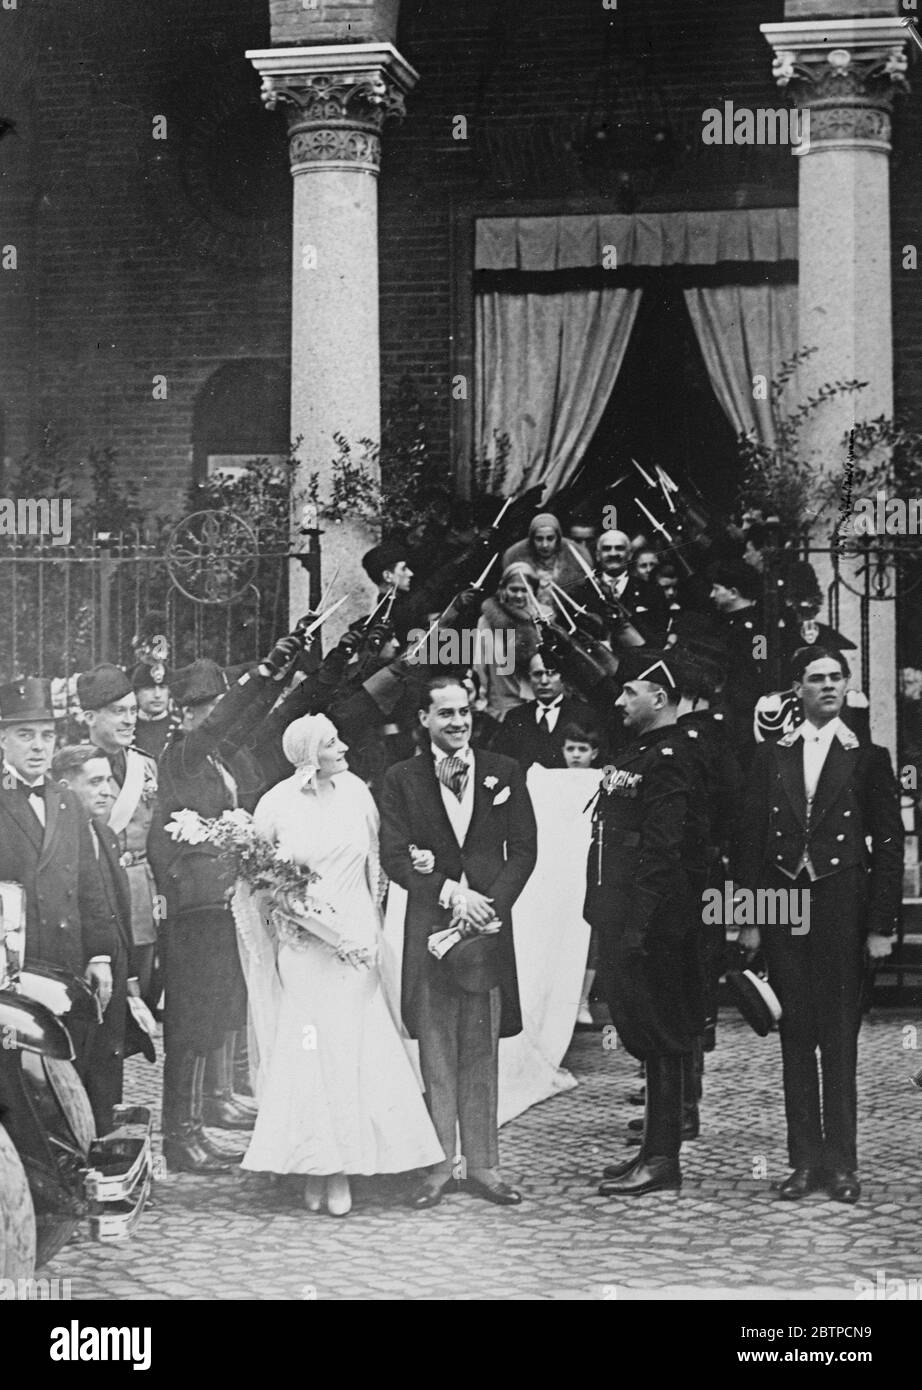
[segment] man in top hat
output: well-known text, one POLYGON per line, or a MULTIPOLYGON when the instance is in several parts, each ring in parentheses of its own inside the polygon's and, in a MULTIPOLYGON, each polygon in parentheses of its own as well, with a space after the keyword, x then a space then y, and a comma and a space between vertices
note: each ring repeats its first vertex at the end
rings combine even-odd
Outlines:
POLYGON ((859 740, 841 719, 849 670, 841 652, 809 646, 796 652, 791 663, 792 686, 803 707, 804 721, 779 740, 758 745, 746 789, 737 862, 737 880, 744 889, 772 888, 798 894, 798 912, 786 914, 785 920, 806 922, 807 930, 780 925, 746 926, 740 932, 740 945, 751 952, 762 946, 782 1011, 780 1026, 789 1153, 793 1171, 779 1189, 781 1199, 795 1200, 823 1186, 833 1199, 852 1204, 860 1197, 856 1145, 856 1067, 865 959, 878 960, 890 954, 902 898, 903 836, 899 791, 886 749, 859 740), (817 1070, 817 1050, 822 1072, 822 1107, 817 1070))
POLYGON ((700 945, 700 888, 693 871, 698 860, 697 821, 690 811, 700 797, 685 735, 676 728, 679 693, 667 651, 639 647, 621 657, 622 690, 617 700, 631 741, 605 771, 593 816, 593 837, 588 859, 584 917, 599 934, 599 976, 619 1038, 626 1049, 646 1065, 644 1136, 639 1154, 633 1160, 607 1168, 598 1192, 605 1196, 640 1196, 682 1185, 679 1161, 683 1119, 683 1066, 703 1029, 703 987, 700 945))
POLYGON ((133 959, 134 947, 131 932, 131 900, 127 875, 120 862, 119 844, 107 821, 113 798, 109 760, 91 744, 77 744, 58 749, 51 763, 55 779, 78 799, 88 826, 113 942, 112 965, 112 996, 95 1034, 82 1076, 91 1104, 98 1134, 106 1134, 113 1126, 113 1107, 122 1101, 124 1057, 141 1049, 151 1062, 155 1056, 152 1040, 155 1022, 140 997, 140 988, 133 959), (142 1034, 131 1010, 144 1022, 142 1034))
POLYGON ((135 748, 158 762, 174 729, 178 727, 179 721, 171 712, 171 701, 167 668, 162 661, 145 661, 138 663, 132 673, 131 680, 137 703, 137 721, 134 737, 135 748))
POLYGON ((252 1129, 253 1113, 232 1090, 233 1047, 236 1033, 246 1024, 246 989, 239 958, 235 924, 227 899, 233 883, 213 846, 174 840, 165 828, 176 812, 187 808, 210 820, 240 805, 235 757, 274 703, 284 680, 303 651, 303 633, 297 631, 279 641, 261 663, 229 689, 222 669, 212 660, 199 659, 173 674, 173 694, 182 711, 182 724, 161 758, 159 797, 149 839, 151 860, 159 889, 165 901, 163 944, 165 986, 163 1132, 166 1163, 184 1172, 207 1173, 227 1171, 231 1158, 205 1134, 205 1123, 224 1129, 252 1129), (205 1101, 206 1065, 210 1065, 209 1097, 205 1101))
POLYGON ((407 1200, 417 1210, 437 1205, 453 1177, 456 1131, 460 1133, 463 1184, 467 1190, 497 1205, 517 1205, 522 1196, 502 1178, 498 1168, 497 1095, 499 1037, 517 1035, 522 1028, 511 918, 512 908, 533 870, 536 858, 536 823, 522 770, 511 758, 469 747, 472 723, 468 695, 459 677, 444 673, 425 681, 419 699, 419 719, 431 746, 421 755, 396 763, 386 772, 381 795, 381 863, 387 875, 407 891, 401 1006, 405 1026, 418 1041, 427 1103, 446 1157, 407 1200), (470 938, 455 945, 444 960, 429 951, 430 936, 453 920, 463 921, 470 938), (464 956, 473 953, 482 958, 470 977, 464 973, 464 956))
POLYGON ((109 825, 118 838, 122 859, 129 878, 135 960, 143 998, 152 1009, 156 1005, 154 977, 158 914, 155 907, 156 888, 147 855, 147 840, 157 792, 157 769, 154 760, 134 745, 138 704, 131 680, 120 667, 105 662, 77 677, 77 696, 84 715, 88 741, 108 758, 117 792, 109 814, 109 825))
POLYGON ((85 978, 94 989, 103 1008, 108 1005, 112 990, 112 960, 117 941, 111 917, 101 892, 88 825, 75 795, 57 786, 48 776, 55 742, 55 713, 51 701, 50 681, 30 677, 0 688, 0 747, 3 753, 3 772, 0 781, 0 878, 23 885, 26 903, 25 961, 51 964, 85 978))

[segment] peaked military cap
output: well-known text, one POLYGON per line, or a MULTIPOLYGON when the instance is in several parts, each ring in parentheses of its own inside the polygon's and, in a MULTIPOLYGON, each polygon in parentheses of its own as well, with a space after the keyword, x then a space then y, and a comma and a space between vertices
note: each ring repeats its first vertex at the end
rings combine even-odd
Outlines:
POLYGON ((77 697, 82 710, 98 710, 116 702, 133 691, 132 682, 122 668, 110 663, 101 663, 87 672, 80 674, 77 679, 77 697))

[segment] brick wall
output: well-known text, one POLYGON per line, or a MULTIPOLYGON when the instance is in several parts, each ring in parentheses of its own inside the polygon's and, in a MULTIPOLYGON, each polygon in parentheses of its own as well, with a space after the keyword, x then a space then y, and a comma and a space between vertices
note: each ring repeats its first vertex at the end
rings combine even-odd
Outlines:
POLYGON ((218 0, 160 0, 156 6, 125 6, 121 0, 92 0, 78 22, 63 7, 37 4, 41 22, 30 23, 30 7, 22 7, 24 25, 2 45, 8 72, 25 63, 27 80, 14 90, 4 85, 4 106, 25 128, 26 149, 9 136, 0 154, 7 190, 4 240, 20 244, 19 269, 3 278, 1 395, 8 411, 7 453, 18 456, 50 426, 74 458, 91 445, 114 445, 155 504, 173 504, 190 479, 192 420, 196 395, 215 367, 232 357, 286 357, 289 350, 290 185, 282 129, 260 108, 258 77, 243 57, 244 49, 268 43, 268 17, 264 0, 238 0, 232 7, 218 0), (269 182, 274 205, 265 209, 265 228, 247 216, 247 189, 235 178, 229 150, 250 122, 264 121, 277 138, 281 177, 269 182), (168 398, 155 401, 153 377, 166 376, 168 398), (166 140, 154 139, 154 120, 166 117, 166 140))
MULTIPOLYGON (((114 445, 157 504, 175 500, 189 480, 195 396, 218 365, 241 357, 288 357, 290 329, 290 199, 282 116, 264 113, 245 49, 313 36, 342 38, 332 25, 366 22, 368 3, 303 6, 295 0, 160 0, 155 7, 96 0, 82 8, 79 24, 53 0, 34 0, 16 12, 0 11, 0 113, 16 118, 19 132, 0 143, 0 243, 19 247, 18 271, 0 274, 0 398, 7 417, 7 453, 18 454, 52 424, 75 454, 91 443, 114 445), (168 400, 153 400, 153 378, 167 376, 168 400), (156 115, 168 118, 167 141, 151 138, 156 115)), ((758 23, 782 19, 783 0, 646 0, 606 11, 597 0, 404 0, 397 46, 422 75, 403 123, 386 127, 380 195, 382 353, 385 388, 409 371, 430 400, 437 457, 450 458, 452 338, 462 324, 464 300, 453 318, 453 300, 466 257, 465 228, 478 211, 558 211, 743 207, 796 202, 796 162, 786 149, 708 148, 701 144, 701 112, 728 99, 739 105, 783 105, 758 23), (669 128, 675 158, 650 174, 649 144, 657 127, 669 128), (453 117, 466 117, 467 140, 453 140, 453 117), (631 174, 627 186, 619 180, 618 141, 631 174)), ((899 104, 893 171, 894 300, 898 405, 911 410, 922 388, 922 273, 900 269, 902 245, 922 242, 922 116, 915 96, 899 104)))

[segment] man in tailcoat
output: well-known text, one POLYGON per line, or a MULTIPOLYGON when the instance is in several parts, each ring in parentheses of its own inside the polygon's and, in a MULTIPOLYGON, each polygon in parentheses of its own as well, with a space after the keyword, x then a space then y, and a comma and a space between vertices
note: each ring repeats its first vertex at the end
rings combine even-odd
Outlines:
POLYGON ((140 988, 133 956, 134 948, 131 931, 131 898, 127 874, 120 861, 120 849, 116 836, 107 823, 112 800, 110 763, 92 744, 71 745, 58 750, 51 763, 54 778, 77 797, 88 823, 102 892, 112 930, 112 995, 92 1044, 82 1077, 91 1103, 99 1135, 112 1129, 114 1107, 122 1101, 124 1058, 141 1049, 152 1062, 154 1019, 140 999, 140 988), (146 1025, 144 1038, 129 1008, 137 1010, 146 1025))
POLYGON ((801 920, 796 930, 784 925, 744 926, 739 943, 751 952, 762 946, 782 1012, 780 1026, 789 1153, 793 1171, 778 1190, 782 1199, 795 1200, 823 1186, 833 1199, 852 1204, 861 1196, 856 1170, 857 1050, 865 962, 890 954, 901 902, 904 836, 898 787, 885 749, 860 740, 841 720, 849 669, 842 652, 810 646, 796 652, 790 665, 794 692, 802 702, 804 721, 779 740, 758 745, 746 789, 737 862, 737 882, 744 889, 770 888, 800 895, 796 907, 809 906, 809 912, 786 913, 787 921, 801 920), (817 1069, 817 1050, 822 1074, 822 1107, 817 1069))
POLYGON ((694 868, 700 857, 700 826, 691 809, 702 794, 695 783, 688 741, 676 727, 679 692, 665 652, 643 647, 624 653, 620 672, 624 682, 618 701, 631 742, 606 770, 595 806, 583 917, 599 932, 600 979, 621 1044, 646 1066, 644 1138, 637 1158, 608 1168, 598 1192, 605 1196, 637 1196, 681 1186, 679 1156, 682 1136, 683 1066, 703 1028, 703 979, 699 938, 701 903, 694 868))
POLYGON ((419 1039, 421 1065, 431 1117, 446 1156, 408 1200, 416 1210, 437 1204, 450 1180, 459 1129, 465 1189, 499 1205, 518 1205, 522 1196, 500 1176, 497 1127, 498 1040, 522 1031, 511 916, 512 908, 534 868, 536 856, 535 819, 521 769, 512 759, 470 747, 472 719, 467 694, 459 678, 446 674, 432 677, 421 689, 419 718, 430 745, 420 756, 397 763, 386 771, 381 796, 381 862, 386 874, 408 892, 402 980, 402 1016, 410 1035, 419 1039), (448 926, 450 920, 464 923, 465 932, 481 941, 463 941, 452 950, 483 949, 484 965, 474 993, 460 983, 449 956, 438 960, 429 950, 429 936, 448 926))
MULTIPOLYGON (((0 879, 22 884, 26 902, 25 963, 46 963, 86 979, 96 993, 103 1012, 112 994, 112 960, 116 947, 116 934, 101 890, 88 825, 77 798, 48 778, 55 740, 55 714, 48 680, 27 678, 0 688, 0 742, 4 764, 0 787, 0 879)), ((80 1054, 84 1040, 73 1039, 80 1054)))

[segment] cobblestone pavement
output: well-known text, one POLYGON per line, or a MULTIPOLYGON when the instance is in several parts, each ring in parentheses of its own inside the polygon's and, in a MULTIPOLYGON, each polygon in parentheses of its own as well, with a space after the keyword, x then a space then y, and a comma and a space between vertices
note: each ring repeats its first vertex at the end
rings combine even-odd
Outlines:
MULTIPOLYGON (((897 1278, 922 1280, 922 1093, 910 1080, 922 1060, 916 1048, 918 1019, 891 1012, 871 1014, 861 1034, 859 1144, 865 1195, 855 1208, 834 1203, 819 1193, 793 1205, 774 1200, 770 1185, 787 1173, 778 1039, 758 1039, 734 1016, 723 1020, 717 1050, 708 1060, 701 1138, 683 1147, 684 1189, 641 1199, 602 1200, 595 1191, 602 1164, 624 1156, 624 1121, 640 1112, 625 1102, 637 1082, 637 1065, 623 1052, 605 1052, 600 1034, 577 1034, 567 1062, 581 1082, 578 1088, 534 1108, 501 1131, 503 1170, 522 1187, 525 1200, 519 1209, 498 1208, 465 1194, 451 1195, 436 1209, 415 1213, 399 1205, 398 1179, 358 1183, 353 1213, 343 1221, 308 1212, 298 1205, 299 1190, 259 1175, 167 1176, 155 1185, 155 1204, 126 1244, 97 1245, 83 1232, 41 1273, 71 1279, 72 1297, 95 1299, 418 1299, 855 1298, 857 1279, 897 1278)), ((135 1058, 129 1065, 128 1101, 155 1103, 160 1081, 153 1068, 135 1058)))

